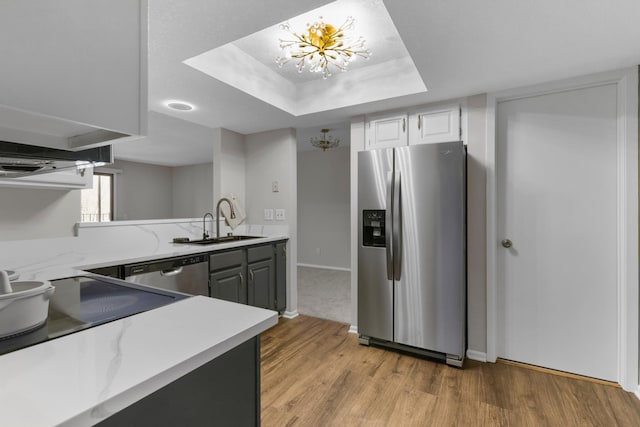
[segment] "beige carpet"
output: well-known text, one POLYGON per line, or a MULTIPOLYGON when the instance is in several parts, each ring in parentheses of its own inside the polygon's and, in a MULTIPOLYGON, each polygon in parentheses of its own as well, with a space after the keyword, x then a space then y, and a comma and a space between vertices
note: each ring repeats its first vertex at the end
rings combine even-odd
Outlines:
POLYGON ((350 272, 307 267, 298 267, 298 310, 300 314, 331 320, 347 324, 351 324, 350 272))

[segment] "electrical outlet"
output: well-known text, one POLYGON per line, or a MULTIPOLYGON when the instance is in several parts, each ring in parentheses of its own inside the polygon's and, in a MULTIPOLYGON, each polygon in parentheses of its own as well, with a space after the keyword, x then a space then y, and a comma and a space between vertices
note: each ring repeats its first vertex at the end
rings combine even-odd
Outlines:
POLYGON ((264 220, 270 220, 270 221, 274 219, 274 213, 273 209, 264 209, 264 220))
POLYGON ((285 210, 283 209, 275 209, 275 217, 277 221, 281 221, 285 220, 285 210))
POLYGON ((277 181, 273 181, 272 184, 272 192, 279 192, 279 182, 277 181))

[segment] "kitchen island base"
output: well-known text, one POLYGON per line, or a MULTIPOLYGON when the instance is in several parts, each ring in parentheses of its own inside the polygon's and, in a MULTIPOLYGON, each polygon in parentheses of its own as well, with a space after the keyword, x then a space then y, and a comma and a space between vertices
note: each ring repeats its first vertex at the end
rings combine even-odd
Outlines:
POLYGON ((259 336, 256 336, 131 405, 97 424, 102 427, 119 426, 215 426, 219 425, 248 426, 260 426, 260 347, 259 336))

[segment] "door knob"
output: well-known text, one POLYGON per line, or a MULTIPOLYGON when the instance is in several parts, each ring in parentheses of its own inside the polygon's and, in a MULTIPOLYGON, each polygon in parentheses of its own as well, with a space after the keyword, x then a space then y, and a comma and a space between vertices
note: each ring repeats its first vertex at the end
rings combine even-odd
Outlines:
POLYGON ((502 246, 505 248, 511 248, 512 246, 512 241, 508 239, 503 239, 501 242, 502 246))

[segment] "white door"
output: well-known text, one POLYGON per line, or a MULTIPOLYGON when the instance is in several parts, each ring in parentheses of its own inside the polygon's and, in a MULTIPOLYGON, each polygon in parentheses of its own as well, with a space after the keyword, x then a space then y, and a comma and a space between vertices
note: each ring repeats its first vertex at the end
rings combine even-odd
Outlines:
POLYGON ((598 86, 498 102, 496 127, 497 230, 499 238, 512 242, 511 248, 499 247, 497 255, 497 331, 496 349, 498 357, 617 382, 617 261, 617 111, 616 84, 598 86))

